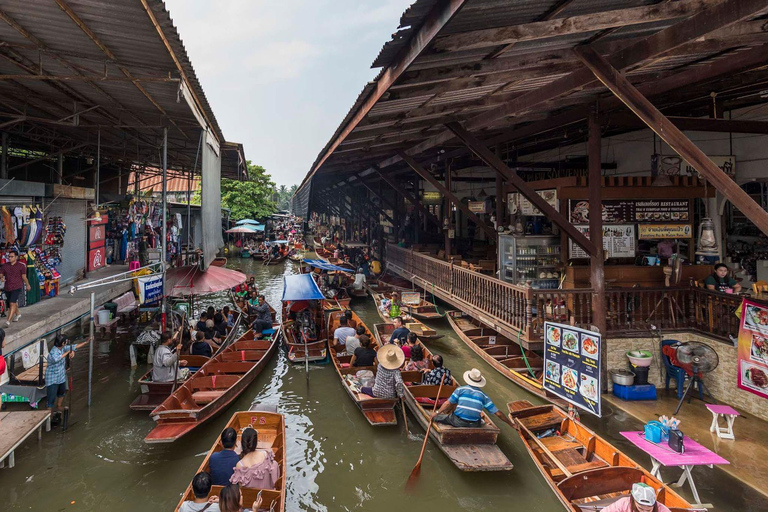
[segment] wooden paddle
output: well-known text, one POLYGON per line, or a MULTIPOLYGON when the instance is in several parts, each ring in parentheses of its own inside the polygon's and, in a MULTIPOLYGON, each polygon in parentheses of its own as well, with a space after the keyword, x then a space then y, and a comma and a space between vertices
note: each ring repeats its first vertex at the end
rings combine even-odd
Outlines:
POLYGON ((410 435, 409 434, 409 431, 407 419, 407 414, 403 399, 401 396, 400 400, 401 408, 403 416, 406 436, 410 435))
POLYGON ((445 378, 445 374, 440 383, 430 419, 422 446, 419 458, 408 479, 406 486, 406 490, 412 490, 418 482, 420 475, 422 462, 432 425, 434 421, 434 417, 439 401, 440 395, 445 378))

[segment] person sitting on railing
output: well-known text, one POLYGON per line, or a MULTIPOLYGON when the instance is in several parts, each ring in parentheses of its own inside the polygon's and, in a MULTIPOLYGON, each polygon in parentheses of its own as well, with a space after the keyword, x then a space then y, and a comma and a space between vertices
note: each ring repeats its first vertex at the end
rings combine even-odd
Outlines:
POLYGON ((704 282, 707 289, 727 293, 739 293, 743 287, 733 278, 729 276, 729 269, 724 263, 717 263, 714 268, 714 273, 707 277, 704 282))

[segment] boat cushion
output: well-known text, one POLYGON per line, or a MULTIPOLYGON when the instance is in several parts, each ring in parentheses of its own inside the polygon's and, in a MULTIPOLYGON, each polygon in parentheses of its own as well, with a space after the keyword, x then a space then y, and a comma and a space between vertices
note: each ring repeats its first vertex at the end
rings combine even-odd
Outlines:
POLYGON ((350 363, 340 363, 340 367, 343 368, 350 368, 350 363))
POLYGON ((274 327, 269 329, 266 329, 261 331, 262 335, 270 335, 274 333, 275 331, 274 327))
POLYGON ((228 390, 223 389, 222 390, 202 391, 198 391, 192 394, 192 399, 198 404, 206 404, 212 402, 221 396, 228 390))
MULTIPOLYGON (((435 400, 428 397, 415 397, 415 401, 420 404, 430 405, 434 405, 435 404, 435 400)), ((447 398, 440 398, 438 401, 438 405, 442 406, 447 400, 447 398)))

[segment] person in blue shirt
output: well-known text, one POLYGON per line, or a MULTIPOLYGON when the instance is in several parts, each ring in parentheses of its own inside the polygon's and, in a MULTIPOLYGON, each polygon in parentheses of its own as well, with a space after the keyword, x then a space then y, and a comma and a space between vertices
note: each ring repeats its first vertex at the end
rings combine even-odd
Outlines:
POLYGON ((404 323, 402 317, 399 316, 394 318, 394 321, 393 321, 395 328, 390 337, 390 343, 395 343, 401 346, 405 345, 407 341, 410 332, 408 328, 404 327, 404 323))
POLYGON ((435 422, 447 424, 456 427, 477 427, 482 425, 482 414, 483 408, 514 428, 514 424, 503 414, 499 411, 488 396, 481 390, 486 384, 486 380, 478 369, 474 368, 463 374, 463 379, 467 385, 456 389, 436 413, 434 420, 435 422))
POLYGON ((221 433, 221 442, 224 449, 217 452, 213 453, 209 459, 209 472, 211 476, 212 485, 217 485, 224 486, 229 485, 235 467, 239 460, 239 456, 235 453, 234 448, 237 441, 237 433, 233 428, 229 427, 221 433))
POLYGON ((68 344, 69 338, 61 334, 56 336, 53 347, 49 352, 47 359, 47 365, 45 373, 45 378, 47 390, 47 405, 51 410, 53 414, 57 414, 58 409, 62 408, 64 398, 68 389, 66 378, 66 359, 74 357, 75 351, 90 342, 91 338, 77 345, 68 344))

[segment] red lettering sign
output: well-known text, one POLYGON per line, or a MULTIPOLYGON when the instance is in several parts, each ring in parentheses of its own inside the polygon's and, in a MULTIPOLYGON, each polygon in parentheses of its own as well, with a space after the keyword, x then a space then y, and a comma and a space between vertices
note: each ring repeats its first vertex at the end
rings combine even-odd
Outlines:
POLYGON ((104 246, 92 249, 88 252, 88 272, 93 271, 103 267, 106 265, 106 250, 104 246))
POLYGON ((103 242, 106 237, 106 224, 99 224, 97 225, 93 225, 89 227, 89 245, 92 247, 99 245, 95 242, 103 242))

